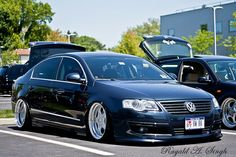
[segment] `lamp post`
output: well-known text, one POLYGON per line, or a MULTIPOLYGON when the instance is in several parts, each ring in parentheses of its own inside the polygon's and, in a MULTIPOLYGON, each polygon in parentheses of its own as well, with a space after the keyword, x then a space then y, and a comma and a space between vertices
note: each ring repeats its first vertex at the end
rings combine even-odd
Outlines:
POLYGON ((77 35, 73 33, 70 34, 64 34, 67 36, 69 44, 71 42, 70 37, 71 39, 71 36, 77 35))
POLYGON ((213 19, 214 33, 214 55, 217 55, 217 50, 216 35, 216 10, 219 9, 223 9, 223 7, 219 6, 212 6, 214 7, 209 7, 213 9, 213 19))

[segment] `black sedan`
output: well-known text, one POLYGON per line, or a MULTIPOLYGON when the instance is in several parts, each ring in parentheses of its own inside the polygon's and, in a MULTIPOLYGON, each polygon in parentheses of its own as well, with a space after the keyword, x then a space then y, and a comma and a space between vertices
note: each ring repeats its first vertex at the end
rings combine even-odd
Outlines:
POLYGON ((188 42, 176 37, 168 36, 147 36, 140 46, 151 60, 156 64, 160 66, 165 70, 170 73, 174 74, 176 78, 180 83, 191 87, 200 88, 210 93, 215 96, 219 103, 223 111, 222 121, 224 125, 228 128, 236 128, 236 59, 228 57, 223 56, 203 55, 193 56, 191 46, 188 42))
POLYGON ((183 84, 188 86, 200 88, 214 95, 218 101, 221 107, 223 112, 222 121, 224 125, 228 128, 235 128, 236 126, 236 67, 236 59, 228 57, 220 56, 207 56, 201 55, 203 56, 194 56, 194 58, 185 58, 174 60, 163 62, 161 66, 165 68, 164 69, 170 65, 176 64, 175 68, 178 76, 178 81, 183 84))
POLYGON ((73 130, 80 134, 89 136, 98 141, 113 137, 118 141, 137 141, 152 142, 181 139, 210 138, 218 139, 222 136, 220 127, 221 123, 221 110, 215 98, 207 92, 178 84, 165 72, 153 64, 145 60, 138 57, 110 52, 78 52, 58 55, 47 58, 35 66, 24 75, 16 80, 13 86, 12 103, 12 107, 15 113, 17 126, 22 129, 26 129, 34 125, 42 126, 46 125, 73 130))

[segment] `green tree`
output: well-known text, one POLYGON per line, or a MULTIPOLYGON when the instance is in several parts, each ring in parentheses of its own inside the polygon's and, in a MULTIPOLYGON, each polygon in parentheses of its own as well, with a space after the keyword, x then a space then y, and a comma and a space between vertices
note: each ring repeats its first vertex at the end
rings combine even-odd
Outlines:
POLYGON ((228 56, 235 58, 236 58, 236 54, 231 54, 228 56))
MULTIPOLYGON (((183 37, 183 39, 187 41, 191 44, 193 51, 194 54, 212 54, 211 49, 214 44, 214 39, 213 32, 211 32, 203 30, 198 30, 195 34, 195 36, 183 37)), ((220 37, 218 35, 217 40, 218 41, 219 41, 220 37)))
POLYGON ((223 46, 225 47, 230 51, 236 51, 236 37, 234 36, 230 36, 223 41, 223 46))
POLYGON ((118 52, 128 54, 137 55, 135 56, 145 57, 145 55, 144 53, 139 47, 140 42, 143 40, 143 35, 156 35, 160 34, 160 28, 159 21, 156 19, 149 19, 148 22, 144 22, 143 24, 139 25, 136 26, 127 30, 122 36, 121 40, 116 47, 112 48, 112 50, 118 52))
POLYGON ((1 66, 6 65, 8 65, 14 63, 14 62, 17 63, 19 62, 19 57, 16 53, 15 51, 3 51, 1 54, 2 63, 1 61, 0 64, 1 66))
MULTIPOLYGON (((82 46, 85 47, 87 51, 90 51, 103 50, 105 49, 105 45, 104 45, 100 42, 95 39, 95 38, 87 36, 75 36, 77 37, 72 37, 71 42, 82 46)), ((74 33, 72 34, 76 34, 78 33, 74 33)))
POLYGON ((142 38, 136 34, 138 33, 131 30, 128 30, 127 32, 123 34, 122 39, 119 43, 117 47, 114 48, 114 51, 126 54, 136 55, 137 56, 143 57, 146 55, 143 52, 139 47, 139 45, 142 40, 142 38))
POLYGON ((54 30, 50 31, 50 32, 47 36, 47 41, 54 41, 67 42, 67 38, 63 35, 62 36, 62 32, 58 29, 56 30, 54 30))
MULTIPOLYGON (((236 51, 236 36, 227 36, 229 37, 225 39, 222 44, 223 44, 224 47, 230 51, 236 51)), ((232 23, 231 27, 232 27, 236 28, 236 12, 234 12, 233 15, 235 22, 232 23)))
POLYGON ((12 50, 18 48, 26 47, 29 41, 46 40, 47 36, 50 32, 50 28, 48 27, 47 23, 51 22, 52 18, 54 14, 51 10, 50 4, 46 3, 38 2, 35 0, 0 0, 0 45, 3 45, 7 49, 12 50))
POLYGON ((138 25, 135 27, 130 29, 133 31, 137 33, 137 35, 141 36, 142 37, 144 35, 159 35, 160 33, 160 27, 159 20, 154 18, 150 18, 149 20, 148 18, 148 22, 144 22, 142 25, 138 25))

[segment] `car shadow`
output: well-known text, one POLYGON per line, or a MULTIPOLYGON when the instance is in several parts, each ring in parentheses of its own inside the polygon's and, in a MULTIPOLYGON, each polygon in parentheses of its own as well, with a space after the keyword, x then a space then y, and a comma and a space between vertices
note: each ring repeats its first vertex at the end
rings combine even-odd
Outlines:
POLYGON ((8 128, 12 129, 13 130, 27 132, 37 133, 46 135, 50 135, 60 137, 70 138, 75 139, 86 140, 86 137, 84 136, 77 135, 75 132, 71 131, 69 131, 61 129, 50 127, 44 126, 46 127, 33 127, 28 130, 22 130, 20 129, 16 126, 9 126, 8 128))
POLYGON ((222 124, 222 129, 229 131, 234 130, 235 132, 236 128, 236 127, 232 128, 228 128, 223 125, 222 124))
MULTIPOLYGON (((189 145, 198 144, 214 142, 222 140, 220 139, 216 140, 208 139, 186 140, 182 140, 163 142, 153 142, 155 143, 149 142, 117 142, 113 139, 106 140, 101 142, 94 141, 84 136, 79 135, 75 132, 56 128, 48 127, 33 127, 29 130, 25 130, 28 132, 30 132, 37 133, 47 135, 51 135, 59 137, 67 138, 76 139, 84 141, 97 143, 99 144, 103 144, 116 145, 123 146, 142 147, 157 147, 170 146, 189 145)), ((14 126, 9 126, 10 129, 18 131, 20 130, 18 127, 14 126)))

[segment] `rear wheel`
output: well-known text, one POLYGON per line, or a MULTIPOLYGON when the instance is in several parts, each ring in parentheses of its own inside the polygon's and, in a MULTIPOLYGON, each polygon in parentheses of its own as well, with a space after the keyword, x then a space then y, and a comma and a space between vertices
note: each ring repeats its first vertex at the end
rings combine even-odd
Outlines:
POLYGON ((109 133, 108 132, 109 128, 108 117, 107 113, 104 107, 99 103, 94 103, 91 107, 89 111, 88 118, 88 122, 89 132, 93 139, 99 141, 103 140, 107 137, 109 133))
POLYGON ((15 107, 15 112, 16 124, 18 128, 23 129, 29 129, 31 126, 31 120, 29 112, 28 106, 26 101, 22 99, 18 99, 18 100, 15 107))
POLYGON ((236 125, 236 99, 234 98, 228 97, 230 98, 227 98, 223 101, 221 106, 223 114, 222 121, 224 125, 228 128, 230 128, 230 129, 235 127, 236 125))

